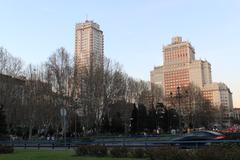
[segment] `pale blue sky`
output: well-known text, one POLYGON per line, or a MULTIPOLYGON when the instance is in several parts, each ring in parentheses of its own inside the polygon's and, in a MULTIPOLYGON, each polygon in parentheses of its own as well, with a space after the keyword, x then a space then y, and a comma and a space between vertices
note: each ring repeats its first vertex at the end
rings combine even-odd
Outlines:
POLYGON ((87 14, 89 19, 93 20, 100 24, 105 36, 105 55, 123 64, 125 72, 134 77, 149 80, 149 71, 156 65, 162 64, 162 46, 166 44, 170 43, 171 37, 177 35, 182 36, 184 40, 190 40, 196 51, 196 57, 208 60, 212 65, 212 72, 213 80, 219 82, 224 82, 229 86, 233 93, 234 103, 235 107, 240 107, 240 76, 238 70, 240 67, 240 1, 236 0, 134 0, 40 0, 0 0, 0 46, 4 47, 15 56, 21 57, 27 63, 39 64, 47 60, 47 57, 54 51, 61 46, 65 47, 69 52, 74 53, 74 28, 76 23, 85 20, 87 14))

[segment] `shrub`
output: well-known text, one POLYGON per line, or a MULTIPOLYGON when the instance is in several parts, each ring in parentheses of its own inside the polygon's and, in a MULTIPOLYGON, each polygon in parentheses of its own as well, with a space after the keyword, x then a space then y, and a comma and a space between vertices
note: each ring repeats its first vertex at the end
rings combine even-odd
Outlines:
POLYGON ((110 151, 110 152, 112 156, 118 158, 123 157, 127 157, 128 155, 128 149, 125 147, 113 147, 110 151))
POLYGON ((0 154, 14 153, 12 152, 14 152, 14 148, 11 146, 4 145, 0 145, 0 154))
POLYGON ((107 156, 107 148, 105 146, 101 145, 91 145, 93 146, 89 146, 88 150, 89 148, 89 155, 100 157, 107 156))
POLYGON ((132 157, 135 158, 144 158, 145 156, 145 150, 140 148, 136 149, 134 149, 130 150, 131 154, 132 157))
POLYGON ((91 142, 95 141, 95 138, 93 137, 82 137, 79 139, 83 142, 91 142))
POLYGON ((189 152, 186 150, 181 150, 176 148, 170 147, 165 147, 167 148, 163 147, 165 148, 160 148, 148 150, 147 153, 151 160, 192 160, 192 156, 191 152, 189 152))
POLYGON ((90 146, 86 145, 81 145, 75 148, 75 152, 77 156, 84 156, 88 155, 88 149, 89 151, 88 147, 90 146))
POLYGON ((224 156, 223 149, 221 149, 217 151, 216 149, 212 148, 206 148, 204 149, 200 149, 196 150, 194 155, 196 160, 223 160, 224 158, 224 156))
POLYGON ((95 156, 100 157, 107 156, 107 148, 105 146, 99 145, 82 145, 76 148, 75 149, 76 155, 81 156, 95 156))
POLYGON ((240 155, 239 150, 240 149, 239 146, 232 144, 233 145, 227 144, 229 145, 222 144, 224 145, 219 145, 208 147, 210 148, 205 148, 196 150, 194 155, 196 160, 210 160, 208 159, 215 160, 239 160, 240 155))

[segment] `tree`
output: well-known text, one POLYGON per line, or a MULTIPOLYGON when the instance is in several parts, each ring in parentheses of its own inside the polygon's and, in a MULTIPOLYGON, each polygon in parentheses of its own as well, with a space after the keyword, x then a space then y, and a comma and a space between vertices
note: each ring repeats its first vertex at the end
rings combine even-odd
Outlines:
POLYGON ((126 82, 127 76, 122 70, 122 68, 120 64, 115 62, 112 62, 110 59, 106 58, 105 57, 104 64, 104 105, 105 107, 118 101, 122 101, 125 100, 126 92, 126 82))
POLYGON ((112 121, 118 113, 121 115, 121 120, 123 124, 124 133, 127 134, 130 128, 129 127, 131 123, 131 114, 134 107, 134 105, 130 103, 126 103, 126 101, 118 101, 108 106, 109 112, 108 117, 109 115, 109 119, 112 123, 112 121))
POLYGON ((110 122, 107 114, 106 114, 104 115, 103 116, 101 125, 101 129, 102 133, 109 133, 110 131, 110 122))
MULTIPOLYGON (((55 104, 58 115, 58 119, 60 119, 61 120, 56 122, 58 123, 54 125, 59 126, 59 121, 60 122, 61 122, 62 129, 63 127, 64 121, 62 117, 60 117, 60 110, 63 106, 69 113, 70 106, 71 106, 73 102, 73 94, 74 88, 73 90, 74 84, 74 74, 73 70, 72 61, 69 54, 66 50, 66 49, 62 47, 58 49, 49 57, 49 59, 46 63, 46 67, 47 79, 49 83, 50 83, 52 87, 54 92, 56 93, 54 97, 54 102, 57 104, 55 104)), ((62 131, 65 132, 67 131, 62 131)))
POLYGON ((142 104, 139 104, 138 107, 138 128, 139 132, 141 132, 145 131, 146 128, 147 130, 147 111, 146 107, 142 104))
MULTIPOLYGON (((92 67, 88 68, 87 66, 82 68, 80 77, 74 71, 73 61, 70 55, 65 48, 61 47, 55 51, 43 65, 28 65, 23 71, 23 63, 21 59, 13 56, 4 49, 0 47, 0 103, 7 107, 4 109, 6 117, 7 128, 11 134, 23 132, 30 138, 37 132, 46 134, 53 131, 59 132, 62 128, 63 124, 60 114, 60 108, 65 107, 67 110, 67 119, 70 130, 83 127, 87 130, 93 130, 97 132, 103 127, 105 131, 108 131, 111 123, 120 122, 120 118, 124 132, 128 131, 130 124, 130 120, 133 107, 132 102, 143 103, 145 107, 135 108, 138 114, 134 117, 142 116, 147 122, 147 112, 145 106, 149 107, 149 99, 154 95, 150 90, 147 82, 129 77, 123 70, 120 64, 107 58, 104 59, 104 66, 91 64, 92 67), (80 124, 78 117, 81 116, 82 120, 80 124), (117 111, 112 113, 112 109, 117 111), (114 115, 119 116, 118 119, 114 115), (80 114, 75 114, 79 111, 80 114), (115 105, 116 107, 111 107, 115 105)), ((140 124, 139 121, 135 123, 135 129, 137 132, 139 125, 143 131, 146 127, 146 124, 140 124)))
POLYGON ((74 88, 75 92, 75 98, 76 96, 79 103, 78 104, 78 108, 81 108, 83 112, 84 124, 83 122, 84 127, 88 130, 93 129, 98 133, 100 129, 101 124, 101 118, 103 114, 103 104, 104 100, 103 95, 104 95, 103 72, 103 68, 100 66, 96 66, 94 68, 91 64, 90 66, 86 66, 78 69, 75 73, 75 85, 76 87, 74 88))
POLYGON ((113 116, 111 124, 111 129, 112 133, 123 133, 124 131, 124 126, 123 122, 121 118, 121 114, 118 112, 113 116))
POLYGON ((215 112, 216 114, 216 108, 213 106, 212 106, 210 102, 203 97, 202 93, 200 88, 192 84, 191 84, 187 87, 183 87, 180 94, 181 98, 181 107, 183 107, 183 120, 185 123, 185 127, 191 128, 202 127, 208 128, 216 119, 215 112))
POLYGON ((47 70, 47 71, 50 76, 48 77, 52 80, 50 81, 53 87, 54 91, 56 91, 58 95, 63 97, 66 96, 71 96, 72 87, 73 87, 71 82, 73 81, 73 71, 72 64, 69 53, 65 50, 66 49, 62 47, 58 49, 49 57, 49 59, 47 63, 46 62, 47 70))
POLYGON ((153 100, 153 104, 156 105, 158 104, 156 103, 159 103, 163 101, 163 92, 162 88, 158 85, 152 83, 151 86, 151 92, 153 100))
POLYGON ((138 129, 138 110, 136 106, 136 104, 134 104, 134 107, 132 111, 131 118, 131 133, 133 133, 133 134, 137 133, 138 129))
POLYGON ((173 129, 177 129, 179 126, 179 116, 177 112, 174 108, 169 108, 168 111, 168 125, 170 130, 173 129))
POLYGON ((193 126, 197 128, 198 127, 203 127, 207 128, 211 127, 211 123, 212 125, 215 121, 215 115, 218 111, 210 104, 211 103, 205 100, 201 105, 197 106, 193 114, 193 118, 194 120, 192 124, 193 124, 193 126))
POLYGON ((42 68, 38 66, 34 66, 30 64, 27 68, 25 74, 27 78, 25 81, 24 92, 24 104, 22 109, 23 111, 22 116, 23 114, 23 120, 25 120, 24 125, 28 127, 29 139, 31 139, 33 129, 43 129, 43 127, 48 128, 50 124, 48 123, 52 120, 49 119, 56 114, 56 112, 53 108, 54 106, 51 102, 52 95, 51 86, 45 80, 45 76, 43 68, 42 68))
POLYGON ((163 131, 167 131, 168 129, 168 115, 166 107, 163 103, 158 103, 156 106, 156 116, 157 124, 157 128, 161 128, 163 131))
POLYGON ((21 74, 23 67, 23 62, 20 58, 14 57, 5 49, 1 47, 0 50, 0 74, 11 75, 9 76, 17 77, 21 74))
POLYGON ((156 109, 153 107, 151 107, 148 112, 148 124, 147 122, 148 125, 147 126, 150 132, 153 132, 156 128, 156 124, 157 126, 156 121, 157 123, 156 109))
POLYGON ((6 135, 7 133, 7 129, 6 118, 5 114, 4 107, 1 103, 0 106, 0 137, 6 135))

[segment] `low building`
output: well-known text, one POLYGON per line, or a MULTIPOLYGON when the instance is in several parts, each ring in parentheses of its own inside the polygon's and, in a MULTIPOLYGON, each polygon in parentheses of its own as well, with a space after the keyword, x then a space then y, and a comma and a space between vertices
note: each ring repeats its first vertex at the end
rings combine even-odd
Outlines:
POLYGON ((240 108, 233 108, 232 117, 234 119, 239 121, 240 119, 240 108))
POLYGON ((220 116, 221 116, 222 121, 225 126, 230 126, 230 122, 231 114, 233 110, 232 92, 230 90, 225 83, 213 83, 205 85, 202 89, 203 97, 211 102, 213 106, 215 106, 220 110, 221 114, 220 116))

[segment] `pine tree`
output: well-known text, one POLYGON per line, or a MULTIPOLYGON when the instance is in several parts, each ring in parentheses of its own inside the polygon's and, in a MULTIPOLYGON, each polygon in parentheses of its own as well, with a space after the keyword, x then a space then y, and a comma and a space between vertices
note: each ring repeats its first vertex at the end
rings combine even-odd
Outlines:
POLYGON ((114 117, 113 117, 111 125, 111 129, 113 133, 123 133, 124 131, 124 127, 123 122, 121 118, 121 115, 118 111, 114 117))
POLYGON ((105 114, 102 119, 102 126, 101 127, 102 133, 108 133, 110 130, 110 124, 109 119, 107 114, 105 114))
POLYGON ((134 105, 134 106, 131 117, 131 131, 134 135, 138 130, 138 110, 135 104, 134 105))
POLYGON ((6 118, 5 114, 4 107, 1 103, 0 106, 0 137, 6 135, 7 133, 7 129, 6 118))
POLYGON ((156 120, 157 122, 156 115, 156 111, 154 107, 153 107, 149 110, 148 117, 148 125, 147 126, 150 132, 153 132, 154 129, 156 129, 156 120))
POLYGON ((140 132, 144 132, 147 127, 147 118, 148 118, 147 116, 147 112, 146 108, 143 104, 139 104, 138 109, 138 128, 140 132))

